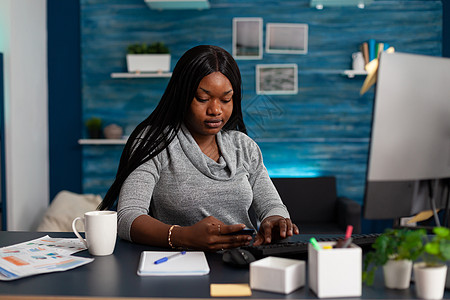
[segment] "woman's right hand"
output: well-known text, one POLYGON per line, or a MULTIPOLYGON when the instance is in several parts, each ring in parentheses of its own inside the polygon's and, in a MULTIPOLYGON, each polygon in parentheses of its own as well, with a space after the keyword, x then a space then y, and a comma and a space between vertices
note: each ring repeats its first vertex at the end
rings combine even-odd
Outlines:
POLYGON ((184 248, 195 249, 209 251, 215 251, 233 248, 248 245, 252 239, 252 237, 247 235, 232 235, 233 232, 236 232, 245 228, 245 224, 239 224, 227 225, 214 217, 209 216, 191 226, 183 227, 174 227, 172 233, 173 242, 174 246, 180 246, 184 248))

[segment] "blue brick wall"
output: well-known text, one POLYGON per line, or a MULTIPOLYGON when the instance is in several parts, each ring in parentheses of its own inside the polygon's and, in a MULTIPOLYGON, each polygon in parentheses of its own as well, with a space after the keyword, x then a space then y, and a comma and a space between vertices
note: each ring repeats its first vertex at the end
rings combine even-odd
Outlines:
MULTIPOLYGON (((351 67, 351 53, 357 51, 360 43, 370 38, 392 44, 397 51, 440 56, 442 41, 442 1, 421 1, 393 0, 375 1, 364 9, 353 7, 336 7, 319 10, 309 7, 308 0, 250 0, 210 0, 210 10, 164 11, 149 10, 143 0, 81 0, 82 82, 82 122, 92 116, 102 117, 105 124, 115 123, 123 126, 127 134, 153 110, 165 88, 168 78, 146 79, 110 79, 110 72, 126 72, 125 54, 127 45, 136 42, 164 41, 171 49, 173 66, 186 50, 198 44, 215 44, 232 52, 232 17, 262 17, 264 22, 264 34, 266 23, 305 23, 309 25, 308 55, 272 54, 264 53, 262 60, 237 60, 243 76, 243 102, 244 116, 250 135, 260 145, 270 175, 279 177, 333 175, 337 177, 338 193, 362 202, 363 198, 373 99, 373 87, 364 97, 358 94, 364 78, 347 79, 339 73, 351 67), (298 63, 299 91, 297 95, 255 95, 255 64, 275 64, 279 63, 298 63)), ((83 146, 83 192, 104 194, 115 176, 122 146, 83 146)), ((86 137, 87 133, 82 131, 81 136, 86 137)))

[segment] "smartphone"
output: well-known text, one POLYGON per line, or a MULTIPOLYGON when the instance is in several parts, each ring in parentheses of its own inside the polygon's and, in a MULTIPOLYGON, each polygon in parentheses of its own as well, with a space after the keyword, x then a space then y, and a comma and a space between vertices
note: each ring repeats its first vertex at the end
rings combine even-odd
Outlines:
POLYGON ((244 229, 235 232, 224 234, 227 235, 252 235, 256 233, 257 232, 253 229, 248 228, 244 228, 244 229))

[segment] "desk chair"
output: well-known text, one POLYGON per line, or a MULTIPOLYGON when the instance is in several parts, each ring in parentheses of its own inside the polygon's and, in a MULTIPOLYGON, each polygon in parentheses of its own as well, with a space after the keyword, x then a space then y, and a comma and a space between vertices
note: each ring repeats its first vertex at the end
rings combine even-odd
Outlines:
POLYGON ((289 212, 292 220, 299 228, 301 234, 344 234, 348 224, 353 226, 353 234, 361 233, 361 205, 355 201, 348 198, 337 196, 336 185, 336 178, 331 177, 301 178, 271 178, 289 212))

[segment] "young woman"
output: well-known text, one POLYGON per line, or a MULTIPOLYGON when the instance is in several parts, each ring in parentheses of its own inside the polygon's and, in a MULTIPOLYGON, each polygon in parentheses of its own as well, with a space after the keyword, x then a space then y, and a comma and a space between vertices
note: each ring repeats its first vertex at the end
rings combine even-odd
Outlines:
POLYGON ((289 215, 269 177, 257 144, 247 136, 241 110, 241 79, 238 66, 230 54, 220 47, 201 45, 188 50, 177 63, 167 87, 158 105, 148 118, 138 125, 130 136, 122 154, 116 178, 99 207, 101 209, 114 209, 118 197, 118 233, 120 237, 131 241, 155 246, 176 247, 214 251, 248 245, 252 238, 246 235, 232 234, 246 227, 253 228, 248 212, 252 205, 261 224, 253 245, 271 242, 274 237, 283 238, 299 233, 297 226, 290 221, 289 215))

